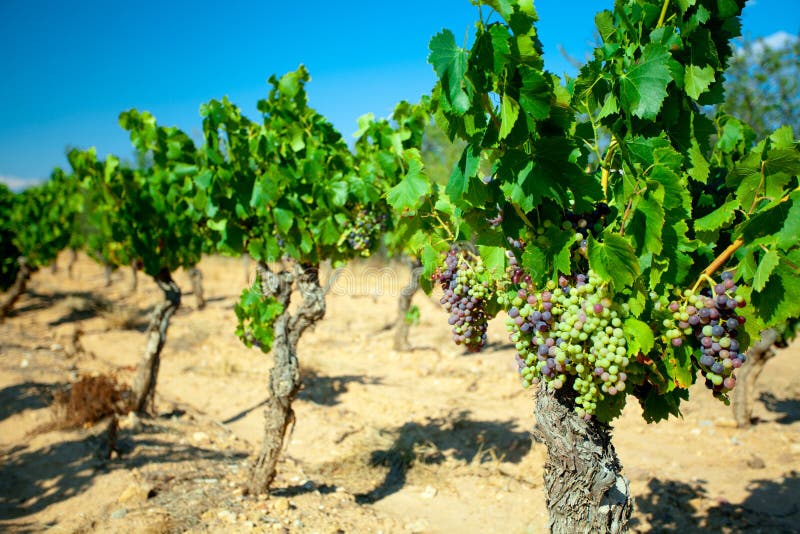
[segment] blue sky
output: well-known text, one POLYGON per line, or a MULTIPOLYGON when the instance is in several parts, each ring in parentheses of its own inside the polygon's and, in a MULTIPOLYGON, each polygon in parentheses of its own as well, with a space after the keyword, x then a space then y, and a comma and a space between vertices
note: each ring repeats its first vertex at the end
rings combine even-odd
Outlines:
MULTIPOLYGON (((459 40, 471 30, 478 11, 466 0, 443 0, 384 2, 379 0, 286 2, 231 0, 227 2, 191 1, 82 1, 0 0, 0 180, 15 185, 47 177, 54 166, 66 166, 64 153, 66 146, 96 146, 100 155, 113 153, 125 158, 132 155, 130 143, 116 121, 120 111, 134 107, 152 112, 163 125, 177 125, 198 139, 201 122, 198 111, 201 102, 227 95, 251 117, 256 117, 255 102, 266 94, 266 80, 272 73, 281 74, 305 63, 313 76, 308 88, 311 105, 328 117, 347 139, 356 129, 356 117, 368 112, 385 117, 400 99, 416 100, 431 88, 436 78, 426 61, 428 40, 443 27, 451 28, 459 40)), ((559 49, 583 59, 592 46, 594 12, 612 6, 613 0, 537 0, 536 5, 547 68, 556 73, 575 73, 559 49)), ((797 35, 800 31, 800 0, 751 0, 742 15, 745 35, 761 38, 781 31, 797 35)))

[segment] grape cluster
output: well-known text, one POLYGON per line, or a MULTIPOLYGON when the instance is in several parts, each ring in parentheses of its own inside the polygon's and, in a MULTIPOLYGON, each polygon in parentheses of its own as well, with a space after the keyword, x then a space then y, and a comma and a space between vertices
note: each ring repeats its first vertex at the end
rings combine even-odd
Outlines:
POLYGON ((607 288, 599 277, 589 270, 588 275, 580 274, 570 278, 561 276, 557 284, 551 281, 543 292, 533 291, 528 283, 522 283, 516 294, 503 298, 500 303, 509 306, 507 328, 517 350, 516 358, 525 387, 543 382, 551 389, 560 389, 570 383, 577 394, 575 410, 581 416, 589 420, 596 411, 599 402, 625 391, 627 377, 625 370, 629 363, 622 321, 627 314, 627 306, 617 307, 612 304, 607 288))
POLYGON ((575 240, 578 246, 575 253, 585 257, 587 254, 587 239, 590 234, 595 236, 601 233, 603 229, 605 216, 610 213, 610 208, 606 203, 600 202, 596 206, 592 212, 584 214, 576 214, 570 211, 565 212, 562 226, 564 230, 573 230, 575 233, 575 240))
POLYGON ((451 246, 444 259, 443 265, 438 268, 432 278, 440 284, 444 293, 439 302, 451 313, 448 321, 452 328, 454 342, 459 345, 463 344, 471 352, 476 352, 482 349, 486 342, 486 334, 489 318, 485 310, 486 302, 492 297, 486 274, 481 258, 451 246))
POLYGON ((712 289, 704 289, 698 295, 688 291, 683 302, 671 301, 667 307, 672 314, 670 318, 664 319, 663 324, 666 329, 664 337, 675 347, 682 346, 685 336, 692 336, 699 346, 701 355, 697 361, 706 379, 706 384, 717 396, 732 390, 736 383, 733 371, 741 366, 745 360, 745 355, 738 339, 738 330, 746 319, 737 313, 737 309, 746 306, 746 301, 741 295, 737 295, 737 287, 730 272, 724 272, 721 276, 722 282, 714 285, 712 289))
POLYGON ((371 213, 363 209, 358 210, 354 219, 350 221, 343 234, 340 243, 346 240, 350 247, 354 250, 360 252, 362 256, 369 256, 375 237, 381 233, 385 226, 386 220, 386 215, 382 213, 378 214, 371 213))
MULTIPOLYGON (((519 264, 514 253, 510 250, 506 250, 505 254, 508 260, 508 265, 506 273, 508 278, 512 284, 517 285, 521 283, 531 284, 531 277, 527 274, 524 271, 519 264)), ((525 247, 524 241, 507 237, 510 246, 519 250, 523 251, 525 247)))

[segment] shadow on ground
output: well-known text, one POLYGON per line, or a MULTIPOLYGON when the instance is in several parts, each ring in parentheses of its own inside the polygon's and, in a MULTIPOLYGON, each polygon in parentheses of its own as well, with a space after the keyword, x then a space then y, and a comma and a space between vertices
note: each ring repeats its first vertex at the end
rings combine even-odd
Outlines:
POLYGON ((636 496, 635 507, 645 520, 634 518, 632 526, 635 530, 647 532, 690 532, 699 534, 736 533, 771 534, 800 533, 800 473, 792 471, 780 479, 753 481, 748 487, 749 495, 742 503, 733 504, 709 495, 702 481, 694 484, 667 480, 651 479, 646 496, 636 496))
POLYGON ((375 385, 381 385, 381 380, 377 378, 368 378, 364 376, 355 375, 327 376, 322 375, 312 369, 305 369, 301 371, 302 390, 298 393, 297 398, 325 406, 334 406, 340 403, 339 397, 348 391, 350 384, 375 385))
POLYGON ((385 470, 384 478, 373 489, 356 495, 356 503, 371 504, 399 491, 405 485, 408 472, 416 465, 436 465, 451 459, 468 463, 510 462, 517 463, 530 451, 532 442, 528 432, 515 430, 517 422, 480 421, 471 419, 469 412, 463 411, 448 417, 430 419, 425 423, 409 422, 399 428, 385 433, 382 437, 390 443, 388 447, 372 450, 369 454, 369 468, 385 470))
MULTIPOLYGON (((771 392, 762 392, 759 398, 770 412, 777 414, 776 422, 782 424, 791 424, 800 420, 800 400, 796 398, 778 398, 771 392)), ((797 498, 800 500, 800 493, 797 498)))
POLYGON ((0 422, 18 413, 28 410, 34 410, 44 408, 50 406, 53 402, 53 396, 55 392, 66 388, 68 384, 50 384, 34 382, 28 382, 24 383, 12 385, 0 390, 0 422))
MULTIPOLYGON (((85 431, 75 431, 59 435, 63 440, 42 447, 18 446, 12 449, 0 451, 0 521, 23 518, 85 491, 92 485, 97 476, 115 470, 127 470, 153 464, 175 464, 183 462, 193 464, 201 460, 218 460, 239 461, 247 454, 228 450, 214 450, 166 439, 164 434, 180 432, 176 429, 164 426, 157 419, 143 422, 141 430, 135 434, 120 433, 116 441, 117 449, 122 455, 112 460, 107 459, 108 442, 105 436, 98 436, 85 431)), ((14 530, 25 529, 24 525, 14 521, 14 530)))

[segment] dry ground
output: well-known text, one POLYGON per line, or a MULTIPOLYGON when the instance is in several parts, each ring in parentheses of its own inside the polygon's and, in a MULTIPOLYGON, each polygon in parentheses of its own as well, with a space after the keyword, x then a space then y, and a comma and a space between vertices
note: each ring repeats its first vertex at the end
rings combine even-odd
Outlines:
MULTIPOLYGON (((397 532, 544 533, 546 514, 541 484, 543 448, 531 442, 527 431, 533 424, 531 393, 521 389, 500 319, 491 324, 489 349, 478 355, 465 354, 450 342, 445 312, 428 296, 416 295, 422 322, 412 329, 413 352, 392 351, 392 332, 384 327, 395 319, 397 292, 408 276, 405 268, 364 262, 341 273, 328 298, 328 316, 301 340, 299 352, 305 387, 295 405, 297 420, 270 498, 243 496, 241 489, 251 455, 259 444, 270 356, 245 348, 234 335, 233 305, 247 280, 241 260, 208 257, 201 264, 209 304, 200 311, 189 293, 173 320, 163 355, 156 400, 159 416, 148 420, 122 416, 115 454, 107 461, 98 454, 103 438, 91 430, 41 431, 53 420, 52 394, 82 374, 111 373, 129 383, 143 346, 147 312, 160 297, 159 289, 142 275, 138 293, 127 296, 129 270, 115 272, 113 288, 103 288, 101 268, 82 256, 71 280, 65 270, 37 272, 15 315, 0 326, 0 530, 11 532, 207 532, 392 533, 397 532), (71 337, 77 325, 83 330, 83 354, 72 355, 71 337)), ((643 532, 800 532, 800 345, 795 344, 770 362, 762 375, 755 412, 761 422, 747 432, 732 427, 731 410, 697 387, 682 419, 647 426, 636 403, 629 403, 614 432, 614 440, 636 499, 635 530, 643 532)), ((191 284, 182 271, 175 278, 186 292, 191 284)))

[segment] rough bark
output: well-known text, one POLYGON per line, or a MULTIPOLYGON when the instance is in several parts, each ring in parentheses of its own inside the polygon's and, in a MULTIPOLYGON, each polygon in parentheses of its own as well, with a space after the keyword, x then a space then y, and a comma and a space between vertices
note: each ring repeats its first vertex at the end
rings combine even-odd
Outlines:
POLYGON ((180 306, 181 298, 181 290, 173 280, 168 270, 164 269, 153 278, 164 294, 164 300, 158 304, 152 313, 147 333, 147 340, 144 354, 138 366, 137 373, 133 386, 133 411, 144 413, 152 413, 154 406, 154 397, 158 372, 160 363, 160 355, 166 340, 167 331, 171 317, 180 306))
POLYGON ((736 385, 733 391, 733 406, 734 416, 737 426, 744 428, 750 426, 752 422, 752 412, 755 399, 756 383, 767 361, 775 356, 774 344, 778 341, 779 333, 774 329, 768 329, 761 332, 761 339, 752 345, 747 352, 747 360, 737 373, 736 385))
POLYGON ((73 280, 74 274, 74 267, 78 260, 78 254, 77 250, 73 248, 74 249, 70 249, 70 258, 68 262, 67 269, 69 278, 73 280))
POLYGON ((203 290, 203 273, 196 267, 192 267, 188 272, 191 281, 193 294, 195 295, 197 309, 203 309, 206 303, 203 290))
POLYGON ((28 282, 32 274, 33 270, 23 256, 17 260, 19 266, 15 280, 11 287, 7 291, 5 297, 0 304, 0 323, 4 320, 12 310, 14 306, 19 299, 26 291, 28 282))
POLYGON ((106 288, 111 287, 112 283, 112 274, 114 269, 111 264, 106 264, 104 268, 104 285, 106 288))
POLYGON ((594 534, 626 532, 633 506, 627 479, 621 475, 621 466, 611 441, 609 427, 594 420, 586 422, 574 412, 566 388, 553 393, 540 386, 536 399, 536 424, 532 432, 534 439, 547 447, 548 455, 544 468, 544 485, 549 515, 549 531, 555 534, 590 533, 594 534))
POLYGON ((282 450, 287 430, 294 420, 294 414, 291 405, 301 386, 299 367, 296 350, 298 341, 305 330, 324 317, 325 311, 324 292, 319 283, 318 269, 311 266, 296 266, 294 274, 284 270, 276 274, 269 270, 265 263, 258 262, 257 269, 265 297, 274 297, 284 306, 284 312, 275 320, 272 352, 275 364, 270 373, 269 396, 265 413, 264 439, 257 459, 252 470, 248 490, 253 494, 267 493, 275 476, 277 461, 282 450), (297 286, 302 300, 294 315, 288 312, 293 284, 297 286))
POLYGON ((395 327, 394 349, 398 351, 407 351, 411 349, 408 337, 411 324, 407 319, 407 315, 410 309, 413 297, 420 288, 420 279, 422 265, 419 259, 415 258, 410 261, 410 276, 408 285, 401 290, 398 301, 398 316, 395 327))
POLYGON ((137 260, 133 260, 131 263, 131 282, 129 290, 130 294, 136 293, 138 289, 138 270, 139 266, 137 260))

